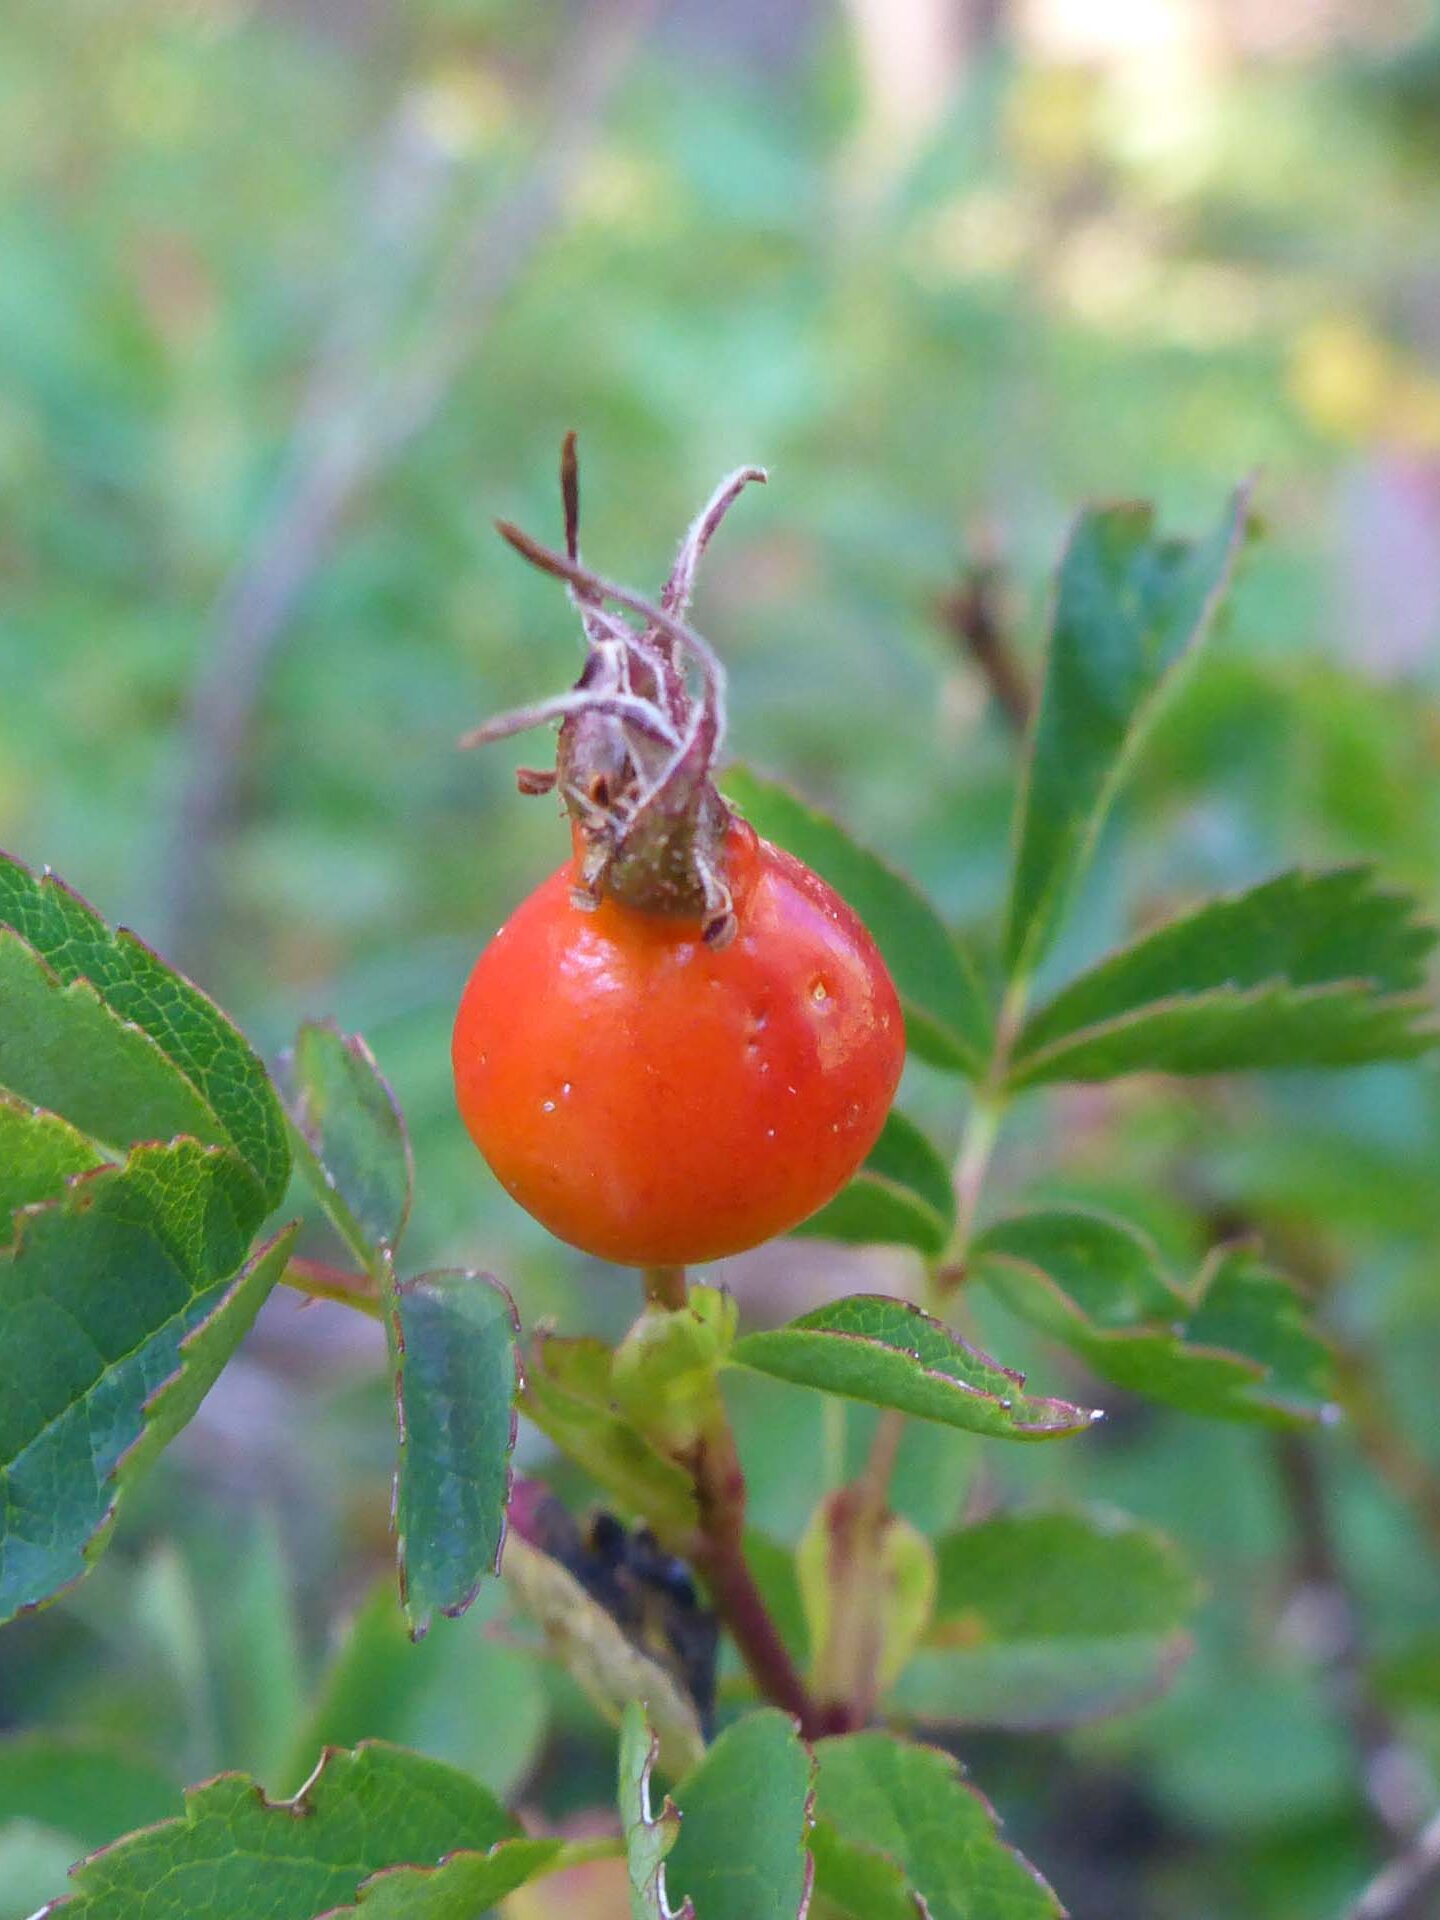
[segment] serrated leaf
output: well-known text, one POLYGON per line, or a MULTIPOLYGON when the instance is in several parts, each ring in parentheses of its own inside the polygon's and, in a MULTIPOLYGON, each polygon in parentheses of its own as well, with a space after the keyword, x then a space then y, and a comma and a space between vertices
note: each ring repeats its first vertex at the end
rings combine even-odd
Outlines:
MULTIPOLYGON (((145 1030, 121 1018, 86 979, 66 981, 12 930, 0 928, 0 1083, 19 1099, 59 1113, 79 1130, 122 1152, 133 1143, 188 1135, 210 1145, 230 1145, 227 1131, 187 1078, 145 1030)), ((257 1191, 252 1209, 257 1225, 264 1207, 257 1191)))
MULTIPOLYGON (((199 989, 168 966, 128 930, 112 931, 92 909, 53 875, 38 877, 9 856, 0 855, 0 928, 12 928, 50 968, 64 988, 84 979, 117 1018, 144 1032, 189 1083, 257 1179, 266 1210, 279 1204, 284 1194, 290 1167, 284 1117, 261 1061, 237 1030, 199 989)), ((12 1090, 47 1107, 56 1105, 42 1093, 12 1085, 12 1090)), ((127 1146, 144 1136, 128 1132, 113 1144, 127 1146)))
POLYGON ((364 1879, 384 1869, 404 1865, 435 1866, 457 1849, 484 1850, 519 1835, 517 1823, 484 1789, 456 1770, 397 1748, 374 1744, 330 1754, 294 1801, 273 1802, 247 1777, 230 1773, 186 1793, 184 1817, 134 1834, 75 1867, 76 1892, 49 1910, 71 1920, 150 1920, 254 1920, 306 1920, 355 1899, 364 1879))
POLYGON ((480 1920, 494 1905, 536 1877, 553 1869, 565 1851, 563 1840, 520 1838, 501 1841, 486 1852, 454 1851, 437 1867, 399 1866, 382 1869, 362 1882, 356 1904, 330 1909, 319 1920, 411 1920, 480 1920))
POLYGON ((1066 1727, 1125 1709, 1153 1696, 1167 1683, 1190 1648, 1184 1626, 1200 1599, 1197 1582, 1168 1538, 1111 1510, 1037 1510, 998 1515, 952 1533, 937 1543, 938 1593, 925 1645, 902 1675, 889 1704, 931 1723, 951 1721, 1013 1729, 1066 1727))
POLYGON ((1100 1415, 1058 1400, 1025 1395, 1024 1378, 969 1346, 941 1323, 905 1301, 864 1294, 829 1304, 779 1329, 746 1335, 733 1348, 733 1361, 776 1377, 963 1429, 1017 1440, 1059 1437, 1088 1429, 1100 1415))
POLYGON ((914 1920, 918 1910, 933 1920, 1063 1920, 1063 1910, 1052 1890, 1034 1868, 1000 1838, 993 1808, 966 1782, 958 1763, 950 1755, 873 1731, 821 1741, 816 1750, 819 1765, 814 1850, 817 1889, 853 1920, 914 1920), (906 1905, 896 1897, 896 1876, 903 1880, 906 1905))
POLYGON ((1087 1030, 1159 1003, 1222 989, 1240 992, 1283 983, 1295 988, 1345 985, 1377 994, 1412 993, 1424 984, 1426 959, 1436 943, 1436 930, 1417 921, 1415 901, 1406 895, 1379 889, 1372 868, 1351 867, 1318 873, 1289 871, 1249 890, 1205 903, 1116 952, 1066 987, 1028 1019, 1014 1050, 1016 1066, 1063 1043, 1074 1044, 1087 1030))
POLYGON ((1211 534, 1196 542, 1161 539, 1155 535, 1152 509, 1136 503, 1086 510, 1072 533, 1059 573, 1044 682, 1031 735, 1017 822, 1015 863, 1005 942, 1006 969, 1014 979, 1032 974, 1056 928, 1062 910, 1088 859, 1119 782, 1151 723, 1158 698, 1177 665, 1201 638, 1231 573, 1246 526, 1247 491, 1239 489, 1211 534))
POLYGON ((59 1195, 69 1177, 99 1167, 105 1158, 94 1143, 64 1120, 0 1090, 0 1244, 11 1238, 11 1217, 17 1208, 33 1205, 59 1195))
POLYGON ((118 1743, 97 1738, 47 1733, 27 1733, 0 1740, 0 1827, 21 1819, 72 1837, 85 1850, 106 1845, 128 1830, 173 1816, 180 1802, 180 1787, 150 1760, 118 1743))
POLYGON ((661 1743, 662 1764, 673 1776, 693 1765, 706 1748, 693 1702, 681 1691, 667 1669, 641 1651, 565 1566, 514 1532, 506 1543, 502 1573, 516 1602, 542 1627, 551 1650, 605 1717, 618 1725, 625 1704, 636 1699, 644 1702, 661 1743))
POLYGON ((1330 1418, 1334 1395, 1333 1354, 1308 1325, 1302 1296, 1244 1246, 1216 1249, 1189 1288, 1181 1288, 1167 1275, 1154 1244, 1130 1224, 1095 1211, 1054 1209, 1013 1216, 988 1228, 971 1247, 970 1271, 1015 1313, 1083 1355, 1095 1371, 1127 1389, 1201 1415, 1282 1425, 1330 1418))
POLYGON ((941 1068, 973 1074, 982 1070, 991 1046, 991 1017, 979 976, 959 942, 915 885, 851 839, 842 827, 779 784, 742 768, 731 768, 722 785, 757 831, 811 866, 862 918, 886 961, 904 1008, 908 1046, 920 1057, 941 1068))
POLYGON ((1193 1076, 1232 1070, 1345 1067, 1415 1057, 1436 1047, 1440 1033, 1416 1025, 1433 1011, 1425 995, 1376 995, 1364 986, 1291 987, 1281 982, 1246 990, 1223 988, 1153 1003, 1058 1040, 1013 1065, 1007 1081, 1012 1090, 1057 1080, 1098 1082, 1145 1070, 1193 1076))
POLYGON ((613 1354, 599 1340, 563 1337, 541 1331, 532 1343, 521 1399, 522 1410, 568 1456, 582 1466, 630 1517, 644 1518, 664 1533, 684 1533, 696 1524, 693 1482, 687 1473, 660 1454, 615 1405, 612 1389, 613 1354))
POLYGON ((650 1795, 652 1769, 659 1755, 659 1741, 647 1722, 643 1706, 636 1700, 626 1705, 621 1722, 619 1756, 619 1806, 625 1835, 632 1920, 695 1920, 693 1905, 687 1900, 678 1910, 670 1905, 667 1895, 665 1862, 680 1833, 680 1817, 673 1803, 667 1796, 657 1817, 652 1811, 650 1795))
POLYGON ((858 1175, 831 1202, 792 1231, 799 1236, 825 1238, 851 1244, 893 1244, 909 1246, 929 1256, 941 1255, 949 1241, 955 1222, 955 1197, 947 1165, 922 1131, 897 1110, 892 1110, 876 1143, 858 1175))
POLYGON ((354 1254, 368 1270, 378 1250, 394 1254, 409 1216, 413 1192, 413 1160, 408 1134, 395 1097, 362 1037, 343 1033, 333 1021, 303 1023, 285 1064, 294 1122, 308 1150, 307 1169, 319 1197, 354 1254))
POLYGON ((471 1604, 483 1575, 498 1571, 516 1427, 518 1316, 508 1293, 491 1276, 463 1271, 436 1271, 394 1286, 397 1413, 400 1441, 395 1491, 395 1518, 405 1606, 414 1633, 424 1634, 434 1609, 455 1617, 471 1604))
POLYGON ((813 1865, 806 1844, 814 1780, 814 1763, 788 1716, 775 1709, 760 1709, 729 1726, 674 1792, 683 1824, 668 1863, 667 1878, 672 1898, 689 1899, 702 1920, 801 1920, 809 1904, 813 1865))
POLYGON ((120 1167, 104 1167, 73 1182, 63 1198, 19 1214, 17 1238, 0 1256, 0 1618, 39 1604, 82 1575, 99 1545, 124 1488, 186 1423, 249 1327, 284 1265, 294 1231, 287 1231, 245 1265, 253 1216, 254 1178, 231 1152, 180 1140, 169 1147, 138 1147, 120 1167))

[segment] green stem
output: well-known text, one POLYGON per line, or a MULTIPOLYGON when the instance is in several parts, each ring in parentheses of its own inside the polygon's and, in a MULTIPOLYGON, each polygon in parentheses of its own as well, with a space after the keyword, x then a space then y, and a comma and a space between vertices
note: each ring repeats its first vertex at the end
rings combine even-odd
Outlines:
POLYGON ((960 1141, 954 1175, 957 1200, 956 1224, 951 1239, 932 1276, 932 1291, 940 1300, 964 1281, 965 1267, 985 1183, 1009 1099, 1006 1083, 1011 1053, 1022 1022, 1029 991, 1029 980, 1021 979, 1010 983, 997 1017, 994 1048, 983 1080, 977 1083, 960 1141))
POLYGON ((608 1836, 588 1841, 567 1842, 542 1870, 532 1877, 537 1879, 595 1862, 626 1858, 626 1845, 622 1836, 608 1836))
POLYGON ((384 1311, 380 1300, 371 1289, 370 1277, 305 1258, 291 1258, 281 1276, 281 1283, 311 1299, 341 1304, 378 1321, 384 1319, 384 1311))

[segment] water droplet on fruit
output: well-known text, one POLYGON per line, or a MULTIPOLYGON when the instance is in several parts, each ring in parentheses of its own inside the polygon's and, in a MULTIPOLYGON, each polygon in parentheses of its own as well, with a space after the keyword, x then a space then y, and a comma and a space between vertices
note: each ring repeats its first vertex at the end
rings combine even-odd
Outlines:
POLYGON ((546 1113, 553 1113, 556 1108, 556 1104, 554 1100, 546 1099, 542 1104, 542 1111, 546 1113))
POLYGON ((562 1084, 561 1092, 563 1096, 569 1096, 572 1090, 572 1084, 568 1081, 562 1084))
POLYGON ((824 1004, 829 999, 829 989, 823 978, 818 977, 812 981, 809 989, 811 999, 817 1004, 824 1004))
POLYGON ((773 1127, 767 1130, 766 1138, 773 1139, 776 1137, 776 1131, 773 1127))

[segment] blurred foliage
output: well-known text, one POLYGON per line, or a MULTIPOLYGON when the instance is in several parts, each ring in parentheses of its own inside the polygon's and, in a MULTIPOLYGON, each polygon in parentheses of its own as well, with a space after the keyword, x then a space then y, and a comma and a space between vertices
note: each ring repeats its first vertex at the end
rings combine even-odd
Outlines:
MULTIPOLYGON (((653 586, 688 516, 726 466, 760 459, 773 477, 726 525, 697 614, 730 663, 736 750, 834 811, 965 923, 997 912, 1016 767, 1014 742, 937 606, 967 562, 1001 565, 1004 617, 1025 660, 1040 635, 1044 573, 1080 499, 1154 496, 1167 523, 1203 524, 1236 474, 1257 468, 1268 534, 1185 698, 1164 714, 1047 978, 1206 892, 1250 885, 1285 860, 1373 859, 1436 910, 1440 840, 1440 175, 1440 26, 1417 11, 1385 42, 1361 6, 1330 8, 1339 30, 1254 52, 1226 41, 1227 10, 1192 0, 1195 36, 1074 51, 1018 26, 959 60, 934 122, 876 149, 874 89, 842 8, 818 7, 791 60, 750 64, 694 6, 647 39, 573 200, 470 351, 441 415, 363 491, 265 679, 233 829, 216 849, 219 908, 194 947, 202 982, 272 1051, 303 1016, 331 1011, 367 1037, 409 1116, 418 1167, 414 1263, 488 1266, 512 1281, 525 1313, 617 1332, 632 1306, 623 1283, 556 1247, 497 1190, 452 1115, 447 1029, 473 953, 563 846, 552 808, 515 798, 507 748, 466 760, 452 746, 464 723, 565 683, 578 656, 564 607, 487 530, 497 512, 553 535, 555 448, 569 425, 583 438, 586 551, 609 572, 653 586)), ((284 464, 318 348, 397 365, 460 237, 515 183, 568 22, 558 4, 443 0, 357 10, 206 0, 11 0, 0 29, 0 842, 165 944, 168 846, 193 687, 221 582, 250 545, 284 464)), ((930 1528, 1020 1490, 1118 1505, 1175 1535, 1210 1586, 1196 1653, 1168 1700, 1050 1743, 979 1735, 961 1750, 1080 1920, 1308 1920, 1334 1912, 1376 1861, 1318 1629, 1292 1579, 1293 1521, 1268 1437, 1122 1404, 1103 1431, 1069 1447, 987 1451, 956 1433, 907 1433, 897 1503, 930 1528)), ((179 1782, 234 1765, 281 1778, 322 1662, 383 1558, 388 1438, 377 1342, 331 1353, 284 1300, 265 1319, 248 1374, 135 1499, 111 1561, 75 1596, 0 1642, 0 1727, 84 1729, 179 1782)), ((1115 1206, 1184 1268, 1198 1255, 1197 1217, 1252 1227, 1319 1292, 1330 1331, 1373 1354, 1389 1421, 1438 1473, 1440 1090, 1433 1068, 1390 1066, 1342 1078, 1080 1089, 1020 1113, 992 1197, 1047 1166, 1057 1203, 1115 1206)), ((492 1660, 473 1614, 383 1710, 422 1749, 473 1764, 463 1702, 505 1690, 513 1749, 486 1762, 559 1819, 609 1798, 609 1744, 554 1673, 492 1660), (535 1761, 540 1689, 554 1695, 545 1752, 535 1761)), ((1335 1430, 1318 1443, 1368 1652, 1408 1746, 1440 1769, 1439 1575, 1406 1507, 1335 1430)), ((737 1383, 758 1528, 793 1542, 809 1517, 816 1459, 862 1451, 868 1414, 825 1432, 818 1398, 754 1377, 737 1383)), ((75 1851, 0 1773, 0 1915, 27 1912, 75 1851)), ((729 1274, 755 1317, 784 1316, 773 1260, 729 1274)), ((1021 1365, 1040 1338, 985 1301, 979 1334, 1021 1365)), ((922 1117, 945 1110, 924 1068, 912 1068, 906 1104, 922 1117)), ((1048 1351, 1043 1379, 1084 1398, 1086 1375, 1048 1351)))

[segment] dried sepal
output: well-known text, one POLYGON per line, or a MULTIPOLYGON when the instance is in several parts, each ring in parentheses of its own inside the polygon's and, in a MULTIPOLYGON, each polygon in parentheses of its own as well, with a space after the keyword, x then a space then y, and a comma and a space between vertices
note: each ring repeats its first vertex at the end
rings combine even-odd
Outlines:
POLYGON ((566 583, 581 620, 588 653, 573 690, 499 716, 464 736, 463 746, 484 744, 550 721, 561 721, 554 778, 527 768, 519 778, 522 792, 537 793, 557 788, 577 829, 580 844, 573 900, 588 909, 609 897, 640 910, 700 919, 704 941, 721 947, 735 934, 734 900, 726 876, 726 843, 733 816, 714 785, 713 772, 725 733, 725 670, 711 646, 684 620, 700 559, 731 505, 748 484, 766 479, 759 467, 739 468, 722 482, 688 530, 658 604, 597 574, 580 560, 578 463, 574 435, 567 433, 560 458, 565 552, 550 549, 508 522, 497 523, 501 535, 531 564, 566 583), (639 630, 612 607, 636 616, 645 624, 639 630))

